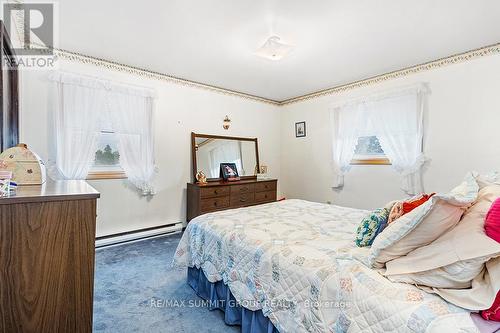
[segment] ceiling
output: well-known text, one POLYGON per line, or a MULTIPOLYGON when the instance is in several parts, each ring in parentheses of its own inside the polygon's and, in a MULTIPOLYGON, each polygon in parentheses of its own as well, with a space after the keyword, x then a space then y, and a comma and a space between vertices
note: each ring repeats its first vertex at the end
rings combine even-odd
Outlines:
POLYGON ((315 0, 249 0, 245 1, 223 0, 141 0, 65 0, 59 2, 59 48, 167 74, 182 78, 279 101, 440 58, 500 42, 500 1, 494 0, 315 0), (273 34, 280 36, 282 41, 295 46, 291 54, 280 61, 273 61, 257 57, 253 53, 273 34))

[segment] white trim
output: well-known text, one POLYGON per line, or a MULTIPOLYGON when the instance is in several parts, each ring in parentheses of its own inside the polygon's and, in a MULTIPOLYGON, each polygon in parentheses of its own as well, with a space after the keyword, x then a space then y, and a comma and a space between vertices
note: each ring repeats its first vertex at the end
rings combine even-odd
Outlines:
POLYGON ((113 237, 97 240, 95 242, 95 247, 114 246, 121 245, 116 243, 140 241, 147 237, 147 238, 151 238, 163 236, 166 233, 173 233, 182 231, 183 223, 178 223, 172 226, 151 230, 140 232, 132 233, 120 236, 113 237))
POLYGON ((384 160, 388 159, 387 155, 385 154, 377 154, 369 155, 355 154, 353 158, 353 160, 384 160))

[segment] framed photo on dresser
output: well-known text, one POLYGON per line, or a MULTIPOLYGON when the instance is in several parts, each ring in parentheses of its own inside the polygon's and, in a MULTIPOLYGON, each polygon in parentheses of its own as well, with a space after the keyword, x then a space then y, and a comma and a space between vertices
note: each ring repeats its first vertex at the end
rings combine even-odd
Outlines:
POLYGON ((225 181, 236 181, 240 180, 237 167, 235 163, 221 163, 220 166, 220 170, 221 178, 225 181))

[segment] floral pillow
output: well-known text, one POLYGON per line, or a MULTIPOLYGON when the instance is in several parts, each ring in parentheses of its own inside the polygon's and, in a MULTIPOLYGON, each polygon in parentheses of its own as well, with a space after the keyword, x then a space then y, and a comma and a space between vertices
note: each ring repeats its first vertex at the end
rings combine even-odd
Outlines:
POLYGON ((372 212, 365 218, 361 222, 357 230, 355 243, 359 247, 371 246, 371 245, 378 234, 386 227, 389 217, 390 209, 386 208, 380 208, 372 212))
POLYGON ((395 203, 390 211, 389 217, 388 220, 388 224, 390 224, 392 223, 399 218, 404 215, 403 208, 403 201, 399 201, 395 203))
POLYGON ((423 194, 412 198, 405 201, 401 201, 397 202, 391 209, 389 217, 388 224, 390 224, 404 215, 409 213, 420 206, 426 202, 437 193, 433 193, 431 194, 423 194))

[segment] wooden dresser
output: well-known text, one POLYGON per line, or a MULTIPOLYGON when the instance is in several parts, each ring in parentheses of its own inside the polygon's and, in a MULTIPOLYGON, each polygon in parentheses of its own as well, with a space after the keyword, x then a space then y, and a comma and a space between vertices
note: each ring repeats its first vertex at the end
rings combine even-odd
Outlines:
POLYGON ((256 205, 276 201, 277 197, 277 179, 263 180, 250 179, 233 182, 226 182, 220 181, 210 182, 205 185, 201 185, 194 183, 187 183, 187 221, 189 221, 197 216, 211 212, 233 208, 256 205))
POLYGON ((92 332, 95 239, 96 203, 99 193, 84 181, 62 181, 60 182, 49 182, 41 186, 25 186, 19 187, 15 196, 7 198, 0 198, 0 332, 92 332))

